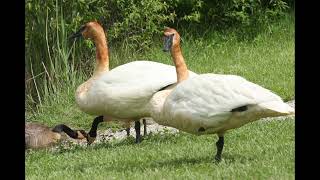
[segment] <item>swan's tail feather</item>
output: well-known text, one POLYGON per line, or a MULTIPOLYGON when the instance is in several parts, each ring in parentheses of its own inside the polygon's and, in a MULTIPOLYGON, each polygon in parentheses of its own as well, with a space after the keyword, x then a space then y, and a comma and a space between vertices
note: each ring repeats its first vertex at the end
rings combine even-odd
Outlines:
POLYGON ((295 109, 290 106, 287 104, 283 102, 279 101, 273 101, 269 102, 261 103, 258 105, 264 109, 270 110, 273 116, 282 116, 291 115, 295 114, 295 109))

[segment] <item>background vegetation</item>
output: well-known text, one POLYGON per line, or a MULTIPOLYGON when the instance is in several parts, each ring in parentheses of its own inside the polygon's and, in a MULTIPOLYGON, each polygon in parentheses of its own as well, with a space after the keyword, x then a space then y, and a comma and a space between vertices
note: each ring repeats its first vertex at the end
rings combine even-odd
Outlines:
MULTIPOLYGON (((26 26, 25 30, 26 92, 26 106, 28 110, 35 109, 50 95, 55 94, 62 90, 66 91, 73 90, 74 86, 83 81, 91 73, 92 69, 95 49, 90 41, 79 43, 68 42, 67 37, 85 23, 92 20, 96 20, 103 24, 108 34, 108 42, 111 54, 125 54, 121 57, 112 59, 111 67, 126 63, 130 57, 149 53, 153 47, 159 47, 161 34, 164 26, 170 26, 176 28, 180 33, 184 34, 183 38, 188 39, 193 42, 204 39, 205 35, 209 32, 226 34, 230 28, 235 33, 234 38, 241 42, 253 40, 262 30, 267 28, 270 23, 275 21, 294 9, 294 0, 227 0, 223 1, 215 0, 174 0, 170 1, 160 0, 109 0, 105 1, 93 0, 68 1, 64 0, 26 0, 25 13, 25 22, 26 26)), ((216 43, 219 39, 211 39, 216 43)))

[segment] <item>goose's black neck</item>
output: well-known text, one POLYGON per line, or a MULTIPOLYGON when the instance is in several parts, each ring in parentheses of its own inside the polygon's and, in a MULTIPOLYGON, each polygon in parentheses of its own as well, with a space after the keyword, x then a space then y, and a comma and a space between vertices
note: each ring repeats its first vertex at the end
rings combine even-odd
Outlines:
POLYGON ((51 130, 54 132, 55 132, 59 133, 64 132, 72 138, 76 138, 78 137, 78 133, 67 126, 63 124, 60 124, 56 126, 51 130))
POLYGON ((93 121, 92 126, 89 132, 89 136, 92 137, 96 137, 97 135, 97 130, 99 123, 103 122, 103 116, 100 116, 96 117, 93 121))

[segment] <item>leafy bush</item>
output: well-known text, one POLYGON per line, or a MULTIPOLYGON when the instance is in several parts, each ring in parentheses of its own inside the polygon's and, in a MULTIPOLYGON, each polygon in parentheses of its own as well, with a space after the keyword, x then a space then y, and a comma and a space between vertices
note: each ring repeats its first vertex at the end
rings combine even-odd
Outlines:
MULTIPOLYGON (((288 7, 288 3, 292 5, 292 0, 287 2, 283 0, 227 0, 223 1, 217 0, 173 0, 169 1, 161 0, 109 0, 105 1, 93 0, 68 1, 64 0, 50 0, 46 1, 32 0, 26 0, 26 37, 27 41, 31 34, 39 34, 37 40, 44 39, 41 34, 38 33, 40 29, 44 30, 45 24, 48 23, 49 31, 56 26, 57 20, 56 15, 57 11, 64 12, 64 24, 66 32, 70 33, 75 30, 82 24, 91 20, 98 20, 105 26, 108 32, 111 42, 125 42, 134 48, 143 49, 148 47, 153 36, 162 31, 163 26, 167 25, 176 26, 180 23, 184 24, 193 23, 200 23, 203 25, 210 25, 214 24, 215 26, 241 24, 249 25, 259 21, 263 22, 266 20, 275 18, 283 14, 288 7), (39 27, 34 31, 32 30, 35 26, 39 27)), ((49 42, 55 39, 50 37, 49 42)))

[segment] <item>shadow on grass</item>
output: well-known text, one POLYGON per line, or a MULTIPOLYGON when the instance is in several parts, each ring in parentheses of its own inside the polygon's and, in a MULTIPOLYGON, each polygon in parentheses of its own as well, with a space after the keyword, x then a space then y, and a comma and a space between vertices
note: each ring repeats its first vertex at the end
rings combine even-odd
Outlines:
POLYGON ((254 160, 254 158, 239 154, 228 154, 222 155, 222 161, 220 162, 215 161, 214 159, 214 155, 210 154, 200 157, 184 157, 176 158, 171 160, 163 161, 156 161, 153 163, 152 163, 150 167, 152 168, 161 167, 169 167, 176 168, 183 165, 193 165, 200 164, 211 163, 217 166, 219 166, 219 164, 230 164, 239 163, 239 162, 243 163, 254 160))
POLYGON ((222 154, 222 158, 225 164, 230 164, 237 163, 241 162, 239 163, 245 163, 250 161, 254 161, 255 160, 254 156, 248 155, 249 154, 245 155, 232 153, 233 154, 226 153, 224 154, 222 154))
MULTIPOLYGON (((145 160, 139 161, 133 160, 130 158, 123 160, 117 161, 115 164, 111 165, 107 162, 99 161, 93 164, 80 164, 73 167, 74 169, 78 169, 82 171, 87 167, 103 166, 105 170, 112 171, 144 171, 150 169, 150 170, 160 168, 180 168, 187 165, 187 166, 191 167, 198 164, 211 164, 216 167, 225 165, 229 165, 237 163, 247 163, 256 159, 255 157, 247 154, 245 155, 234 153, 222 153, 222 160, 219 164, 214 160, 214 156, 216 152, 216 148, 212 148, 212 151, 208 152, 206 155, 202 156, 185 153, 179 157, 171 157, 173 158, 155 156, 145 160)), ((104 149, 111 149, 119 147, 132 147, 138 151, 141 151, 143 157, 143 147, 148 146, 155 143, 159 144, 165 143, 169 143, 173 145, 178 141, 183 139, 176 137, 182 135, 178 133, 174 135, 170 134, 152 134, 145 137, 141 144, 135 144, 135 138, 131 137, 126 138, 122 140, 101 143, 92 145, 87 147, 85 146, 75 145, 70 149, 59 149, 51 154, 59 154, 66 153, 81 152, 86 151, 94 153, 95 150, 104 149)))
POLYGON ((128 161, 119 161, 115 164, 113 163, 112 165, 107 162, 97 162, 97 164, 78 164, 72 167, 75 169, 77 169, 81 170, 86 168, 91 167, 91 168, 95 166, 99 167, 103 167, 103 170, 106 171, 123 172, 127 171, 136 172, 143 172, 147 170, 159 169, 163 168, 170 169, 174 169, 179 168, 186 165, 191 165, 213 163, 213 158, 208 156, 204 156, 206 157, 189 157, 183 158, 185 157, 171 159, 169 160, 157 160, 150 162, 128 161))
POLYGON ((77 165, 73 168, 78 169, 84 169, 87 167, 97 166, 102 167, 104 171, 123 172, 127 171, 136 172, 142 173, 146 171, 152 171, 155 169, 177 169, 186 167, 191 168, 194 166, 203 164, 207 166, 207 165, 215 167, 222 167, 228 165, 243 163, 249 162, 254 160, 254 158, 238 154, 232 154, 234 155, 227 154, 224 156, 222 162, 218 163, 214 160, 214 155, 209 155, 198 157, 180 157, 171 159, 161 160, 155 160, 150 162, 146 161, 143 162, 139 161, 130 160, 122 161, 118 161, 117 163, 113 163, 112 165, 107 162, 98 162, 94 165, 85 164, 87 165, 81 164, 77 165))

